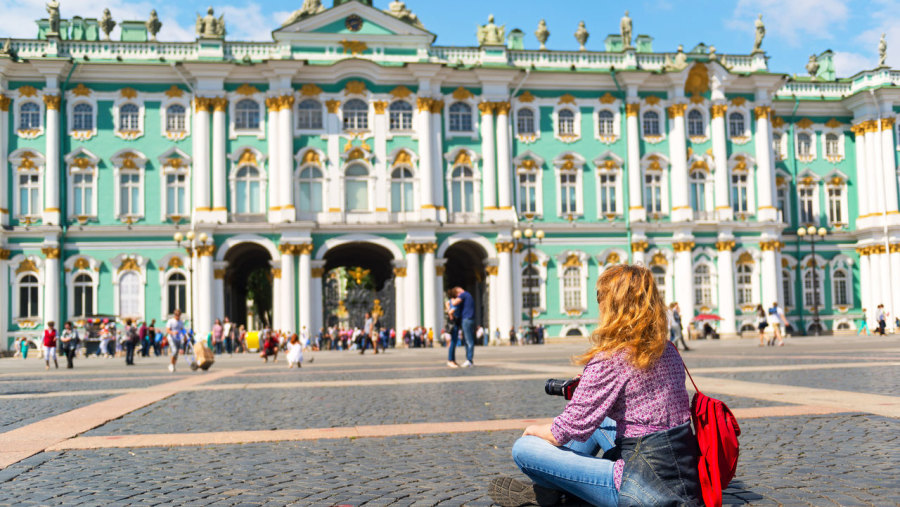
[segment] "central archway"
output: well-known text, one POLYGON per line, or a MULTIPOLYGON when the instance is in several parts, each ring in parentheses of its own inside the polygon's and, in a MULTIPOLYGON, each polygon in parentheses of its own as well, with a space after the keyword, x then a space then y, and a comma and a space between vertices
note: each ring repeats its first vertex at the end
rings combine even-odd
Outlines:
POLYGON ((393 328, 395 324, 395 291, 393 267, 391 262, 394 257, 393 253, 381 245, 364 241, 354 241, 340 244, 329 249, 324 256, 325 261, 323 282, 323 322, 329 326, 340 325, 346 327, 363 327, 366 312, 371 312, 376 316, 381 327, 393 328))
POLYGON ((447 289, 457 286, 461 287, 472 295, 475 305, 475 325, 487 327, 489 321, 488 289, 488 285, 486 281, 486 271, 484 262, 488 255, 482 246, 474 241, 465 240, 455 242, 447 248, 444 254, 446 261, 443 282, 445 293, 447 289))
POLYGON ((234 323, 245 325, 250 330, 258 323, 272 326, 273 292, 272 294, 271 253, 263 246, 253 242, 243 242, 230 247, 225 255, 227 266, 224 277, 224 303, 225 313, 234 323), (252 298, 252 307, 248 307, 248 301, 252 298))

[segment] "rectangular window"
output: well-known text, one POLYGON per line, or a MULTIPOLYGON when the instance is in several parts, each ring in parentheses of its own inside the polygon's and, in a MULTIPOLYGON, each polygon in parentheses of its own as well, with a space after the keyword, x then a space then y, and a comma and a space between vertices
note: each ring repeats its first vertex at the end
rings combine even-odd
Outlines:
POLYGON ((783 223, 790 224, 790 211, 787 202, 787 184, 779 186, 776 191, 776 204, 779 216, 779 220, 783 223))
POLYGON ((166 194, 167 216, 186 216, 186 175, 182 174, 168 174, 166 177, 166 194))
POLYGON ((577 175, 570 173, 565 173, 560 175, 560 209, 562 214, 577 213, 577 200, 576 196, 577 186, 576 181, 577 175))
POLYGON ((537 213, 537 175, 532 172, 523 172, 519 174, 519 213, 537 213))
POLYGON ((135 216, 139 215, 140 175, 137 173, 124 173, 120 175, 120 207, 119 214, 125 216, 135 216))
POLYGON ((24 216, 35 216, 39 214, 41 205, 40 198, 40 177, 36 174, 19 175, 19 192, 20 202, 19 215, 24 216))
POLYGON ((748 178, 747 174, 732 174, 732 205, 734 213, 749 213, 748 184, 748 178))
POLYGON ((617 213, 616 200, 616 176, 613 174, 601 174, 599 178, 600 204, 600 212, 603 214, 613 214, 617 213))
POLYGON ((645 177, 645 209, 648 214, 662 213, 662 194, 661 175, 657 174, 647 174, 645 177))
POLYGON ((843 224, 842 203, 842 189, 839 187, 828 188, 828 208, 829 222, 832 224, 843 224))
POLYGON ((804 186, 799 188, 799 197, 800 219, 801 223, 808 224, 815 222, 814 209, 814 188, 810 186, 804 186))
POLYGON ((87 173, 80 173, 73 175, 73 208, 75 216, 94 216, 92 202, 93 186, 93 174, 87 173))

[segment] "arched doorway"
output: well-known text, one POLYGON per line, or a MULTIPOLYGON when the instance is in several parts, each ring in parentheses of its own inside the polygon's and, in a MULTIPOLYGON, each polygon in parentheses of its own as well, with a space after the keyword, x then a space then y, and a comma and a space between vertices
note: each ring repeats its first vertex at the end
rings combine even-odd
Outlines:
POLYGON ((245 325, 250 330, 257 324, 272 325, 273 294, 272 289, 271 255, 268 250, 257 243, 245 242, 231 247, 226 253, 227 267, 224 278, 224 305, 226 314, 234 323, 245 325))
POLYGON ((342 244, 328 250, 325 254, 325 273, 322 279, 323 287, 323 321, 327 326, 364 327, 365 313, 371 312, 375 315, 381 327, 391 328, 395 327, 395 291, 394 274, 392 266, 393 254, 385 248, 376 244, 367 242, 353 242, 342 244))
POLYGON ((475 326, 486 326, 489 321, 488 293, 484 261, 488 255, 480 245, 472 241, 460 241, 451 245, 444 254, 446 260, 443 280, 444 294, 446 290, 457 286, 461 287, 472 295, 475 303, 475 326))

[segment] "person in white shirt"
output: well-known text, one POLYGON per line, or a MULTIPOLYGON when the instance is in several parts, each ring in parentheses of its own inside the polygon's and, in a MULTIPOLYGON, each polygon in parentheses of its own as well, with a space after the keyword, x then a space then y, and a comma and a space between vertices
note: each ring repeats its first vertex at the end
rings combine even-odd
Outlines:
POLYGON ((184 326, 181 320, 181 312, 179 309, 175 309, 172 318, 167 321, 166 327, 167 339, 172 351, 172 355, 170 360, 169 371, 174 373, 179 351, 181 347, 181 337, 184 331, 184 326))
POLYGON ((783 310, 779 307, 777 302, 773 302, 772 307, 769 308, 767 315, 767 322, 773 331, 773 335, 772 339, 768 341, 768 345, 775 345, 776 338, 778 341, 777 346, 784 346, 783 335, 784 329, 786 329, 786 319, 783 310))

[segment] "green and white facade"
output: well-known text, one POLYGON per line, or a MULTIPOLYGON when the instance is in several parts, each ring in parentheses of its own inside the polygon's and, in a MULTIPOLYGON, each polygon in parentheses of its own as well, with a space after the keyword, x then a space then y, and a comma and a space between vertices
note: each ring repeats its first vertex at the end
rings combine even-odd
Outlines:
POLYGON ((814 268, 824 330, 855 329, 863 308, 900 309, 900 223, 895 119, 900 111, 900 73, 884 67, 845 79, 795 78, 768 70, 766 54, 722 55, 702 45, 686 53, 654 53, 649 36, 638 36, 636 47, 624 49, 620 35, 610 35, 605 52, 525 50, 514 32, 504 45, 443 47, 405 10, 381 10, 361 1, 338 1, 334 7, 312 10, 273 32, 273 42, 238 42, 211 35, 187 43, 155 41, 142 22, 122 22, 122 41, 103 40, 96 19, 61 19, 58 34, 42 19, 37 39, 11 41, 9 54, 0 57, 0 288, 0 344, 37 333, 46 321, 80 320, 86 313, 163 320, 176 305, 189 312, 200 333, 209 330, 214 318, 232 314, 246 270, 263 263, 272 269, 275 326, 283 329, 319 328, 326 320, 323 280, 335 266, 361 266, 377 274, 377 286, 394 286, 392 317, 397 327, 441 327, 444 286, 463 284, 477 292, 483 324, 503 331, 527 321, 529 312, 553 334, 586 333, 596 319, 593 283, 611 262, 641 262, 654 269, 667 300, 680 302, 684 314, 719 313, 726 336, 755 325, 754 305, 780 301, 795 329, 812 326, 814 268), (513 231, 530 225, 547 235, 531 252, 514 241, 513 231), (816 244, 814 263, 808 238, 797 238, 796 229, 810 225, 828 228, 828 235, 816 244), (172 235, 190 232, 209 241, 177 244, 172 235))

